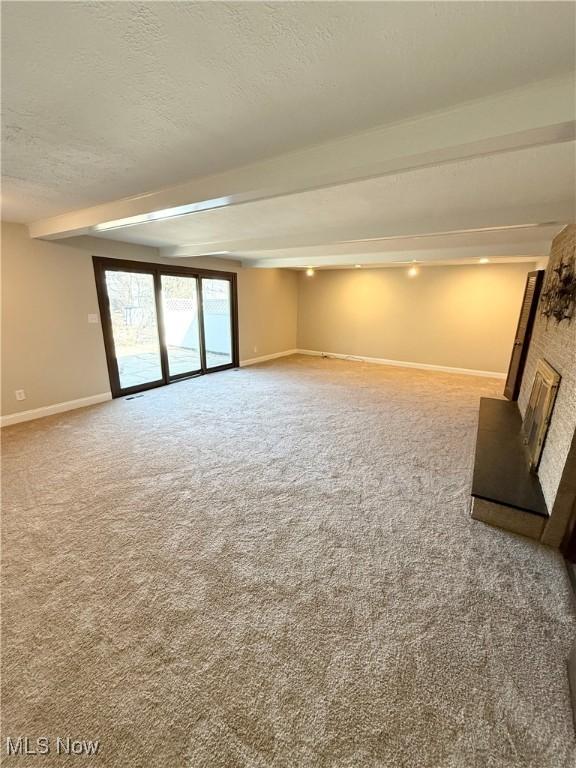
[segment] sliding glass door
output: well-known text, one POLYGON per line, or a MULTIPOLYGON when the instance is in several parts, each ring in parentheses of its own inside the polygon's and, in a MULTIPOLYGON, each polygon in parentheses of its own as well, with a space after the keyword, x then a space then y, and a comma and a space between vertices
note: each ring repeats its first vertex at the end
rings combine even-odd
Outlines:
POLYGON ((213 369, 231 366, 233 357, 231 295, 231 283, 227 280, 208 278, 202 278, 202 311, 204 335, 206 354, 206 368, 213 369))
POLYGON ((126 390, 153 383, 163 383, 163 379, 153 274, 115 270, 105 270, 105 276, 111 326, 115 351, 119 387, 126 390))
POLYGON ((200 335, 200 317, 198 301, 198 278, 193 276, 169 275, 161 274, 161 285, 162 311, 168 363, 168 373, 171 378, 185 376, 201 372, 202 366, 200 335))
POLYGON ((95 274, 112 395, 119 396, 170 383, 183 378, 230 368, 238 365, 236 274, 170 267, 162 265, 94 257, 95 274))

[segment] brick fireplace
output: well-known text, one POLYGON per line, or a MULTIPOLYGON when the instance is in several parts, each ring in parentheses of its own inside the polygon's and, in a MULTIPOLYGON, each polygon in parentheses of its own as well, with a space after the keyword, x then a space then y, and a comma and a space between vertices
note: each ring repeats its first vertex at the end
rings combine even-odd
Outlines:
POLYGON ((576 262, 576 225, 565 228, 554 240, 531 338, 518 401, 481 399, 476 457, 472 489, 472 516, 476 519, 528 536, 559 548, 573 527, 576 504, 576 455, 572 449, 576 431, 576 318, 560 313, 557 318, 549 310, 550 286, 558 283, 557 277, 576 262))

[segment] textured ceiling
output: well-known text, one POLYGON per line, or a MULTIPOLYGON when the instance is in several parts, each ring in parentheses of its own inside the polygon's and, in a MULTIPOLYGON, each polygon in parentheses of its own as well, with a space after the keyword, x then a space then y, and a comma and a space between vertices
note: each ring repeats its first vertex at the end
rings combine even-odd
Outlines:
MULTIPOLYGON (((258 3, 4 2, 2 6, 3 64, 3 218, 27 221, 162 187, 339 136, 469 100, 572 70, 574 61, 574 5, 570 3, 347 3, 258 3)), ((357 198, 360 216, 366 200, 357 198)))
POLYGON ((308 244, 366 237, 407 235, 475 228, 571 220, 575 209, 574 141, 561 144, 537 147, 449 164, 353 183, 203 212, 162 221, 127 227, 99 235, 148 245, 214 244, 215 249, 224 242, 236 242, 239 251, 249 256, 251 249, 242 249, 242 241, 270 240, 308 244))

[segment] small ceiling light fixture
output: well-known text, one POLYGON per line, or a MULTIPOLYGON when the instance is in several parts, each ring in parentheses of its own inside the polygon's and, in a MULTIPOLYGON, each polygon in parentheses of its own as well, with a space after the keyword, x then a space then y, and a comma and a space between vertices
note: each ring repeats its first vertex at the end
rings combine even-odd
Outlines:
POLYGON ((315 271, 312 267, 308 267, 306 270, 306 274, 309 278, 310 277, 314 276, 315 272, 315 271))
POLYGON ((360 264, 356 264, 354 265, 356 269, 359 269, 363 266, 360 264))
POLYGON ((417 266, 412 266, 408 271, 408 276, 412 278, 415 277, 419 274, 419 270, 417 266))
POLYGON ((489 263, 490 260, 489 259, 484 257, 485 258, 481 258, 479 261, 480 264, 485 264, 489 263))

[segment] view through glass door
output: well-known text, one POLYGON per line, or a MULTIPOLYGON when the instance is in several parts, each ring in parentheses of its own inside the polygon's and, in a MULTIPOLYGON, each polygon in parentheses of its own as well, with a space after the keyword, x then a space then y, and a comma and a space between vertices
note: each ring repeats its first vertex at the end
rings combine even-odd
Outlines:
POLYGON ((202 278, 202 311, 204 326, 204 336, 206 352, 206 367, 212 369, 230 365, 232 361, 233 351, 232 337, 231 286, 230 282, 226 280, 207 278, 202 278))
POLYGON ((112 395, 117 396, 129 394, 191 376, 218 371, 238 365, 236 274, 181 268, 172 268, 161 265, 94 257, 95 274, 112 395))
POLYGON ((200 333, 200 319, 198 301, 198 278, 194 276, 169 275, 161 274, 161 283, 162 307, 169 373, 170 378, 201 372, 202 368, 200 333))
POLYGON ((163 376, 157 318, 157 310, 155 296, 154 275, 145 273, 105 270, 105 277, 119 383, 120 389, 127 389, 156 382, 163 382, 163 376))

